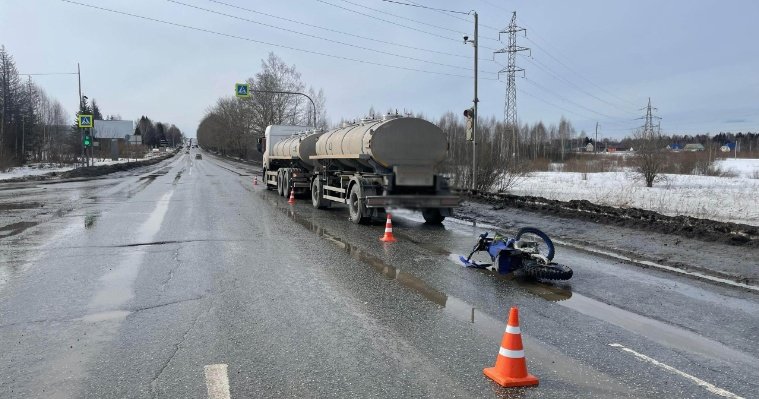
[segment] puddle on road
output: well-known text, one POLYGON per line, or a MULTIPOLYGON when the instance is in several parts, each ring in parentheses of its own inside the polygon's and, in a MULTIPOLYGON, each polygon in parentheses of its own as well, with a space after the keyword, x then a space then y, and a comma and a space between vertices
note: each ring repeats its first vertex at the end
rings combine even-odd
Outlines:
POLYGON ((185 168, 183 168, 179 171, 178 171, 174 178, 173 183, 173 185, 176 185, 180 179, 182 175, 185 170, 185 168))
MULTIPOLYGON (((110 310, 120 307, 128 301, 132 299, 134 295, 133 284, 138 275, 144 254, 143 250, 136 250, 122 256, 118 264, 100 278, 102 285, 95 293, 90 302, 90 308, 96 310, 110 310)), ((173 191, 169 191, 161 197, 154 209, 143 223, 137 230, 137 242, 150 242, 159 230, 168 210, 173 191)))
POLYGON ((26 230, 39 224, 39 222, 17 222, 1 227, 0 228, 0 238, 5 238, 19 234, 26 230))
POLYGON ((731 348, 723 344, 700 335, 694 332, 622 309, 576 293, 572 298, 566 301, 560 302, 561 305, 586 315, 617 326, 665 346, 678 349, 712 358, 716 358, 729 362, 741 361, 747 364, 759 365, 759 359, 731 348))
POLYGON ((29 209, 40 208, 44 206, 44 204, 39 202, 9 202, 7 203, 0 203, 0 211, 6 210, 29 209))
MULTIPOLYGON (((395 281, 441 307, 445 314, 455 319, 471 324, 479 333, 492 339, 494 343, 499 342, 504 332, 506 321, 496 319, 480 311, 465 301, 435 289, 418 277, 388 264, 378 257, 364 252, 310 220, 297 214, 292 207, 280 207, 278 203, 273 205, 297 223, 349 254, 352 258, 368 265, 388 279, 395 281)), ((546 368, 551 370, 584 389, 612 397, 625 396, 630 393, 625 386, 611 377, 562 354, 559 349, 533 338, 529 334, 521 333, 525 347, 529 347, 530 357, 546 368)), ((571 296, 571 291, 557 287, 544 286, 540 282, 533 292, 546 298, 571 296)))
POLYGON ((87 229, 92 228, 95 224, 99 216, 100 215, 94 214, 89 214, 84 216, 84 227, 87 229))
POLYGON ((122 319, 126 318, 132 312, 121 310, 116 310, 112 311, 108 311, 95 313, 86 315, 78 319, 79 320, 90 323, 95 323, 103 321, 115 320, 122 319))

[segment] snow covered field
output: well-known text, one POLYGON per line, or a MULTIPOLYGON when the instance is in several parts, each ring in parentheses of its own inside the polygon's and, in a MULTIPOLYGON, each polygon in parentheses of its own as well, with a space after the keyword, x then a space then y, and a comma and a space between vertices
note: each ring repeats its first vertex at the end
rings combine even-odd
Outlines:
POLYGON ((715 165, 724 171, 731 171, 741 177, 752 177, 759 176, 759 159, 726 159, 715 162, 715 165))
MULTIPOLYGON (((59 173, 74 169, 75 165, 67 165, 59 166, 59 164, 51 163, 39 163, 37 164, 31 164, 20 167, 16 167, 4 172, 0 171, 0 181, 19 177, 41 175, 53 172, 59 173)), ((105 160, 95 160, 93 165, 98 166, 119 163, 124 163, 128 161, 126 158, 122 158, 117 161, 113 161, 109 159, 105 160)))
POLYGON ((736 171, 740 177, 723 177, 676 175, 666 175, 666 181, 655 183, 653 188, 648 188, 632 172, 587 173, 587 180, 583 180, 582 173, 562 172, 534 172, 527 177, 516 182, 509 192, 513 194, 538 196, 555 200, 587 200, 594 203, 618 207, 633 207, 651 210, 667 215, 684 215, 721 221, 728 221, 759 226, 759 179, 751 178, 754 170, 759 170, 759 160, 755 159, 721 160, 719 167, 736 171))

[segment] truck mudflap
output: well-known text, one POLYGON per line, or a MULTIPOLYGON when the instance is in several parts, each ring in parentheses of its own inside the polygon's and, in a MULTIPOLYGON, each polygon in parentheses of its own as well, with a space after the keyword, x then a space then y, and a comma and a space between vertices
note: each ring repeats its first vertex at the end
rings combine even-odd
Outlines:
POLYGON ((454 195, 391 195, 387 196, 366 196, 365 203, 367 208, 388 207, 396 207, 410 209, 437 208, 450 208, 460 206, 461 198, 454 195))

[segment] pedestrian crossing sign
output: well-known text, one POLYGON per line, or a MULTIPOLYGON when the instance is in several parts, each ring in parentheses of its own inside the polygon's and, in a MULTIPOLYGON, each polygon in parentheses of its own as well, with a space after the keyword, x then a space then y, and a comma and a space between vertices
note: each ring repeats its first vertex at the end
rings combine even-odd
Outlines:
POLYGON ((235 95, 238 97, 249 97, 250 95, 249 84, 245 83, 237 83, 235 86, 235 95))
POLYGON ((78 127, 81 128, 93 128, 94 126, 94 120, 93 115, 81 114, 82 115, 78 115, 78 127))

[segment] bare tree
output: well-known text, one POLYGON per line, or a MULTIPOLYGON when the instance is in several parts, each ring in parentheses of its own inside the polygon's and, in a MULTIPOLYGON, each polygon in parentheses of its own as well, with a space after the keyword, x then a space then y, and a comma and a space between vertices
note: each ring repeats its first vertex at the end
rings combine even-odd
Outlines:
POLYGON ((667 154, 664 141, 659 135, 644 135, 642 131, 638 131, 635 135, 637 147, 635 150, 635 169, 638 174, 644 181, 647 187, 652 187, 654 183, 664 180, 663 172, 667 162, 667 154))

